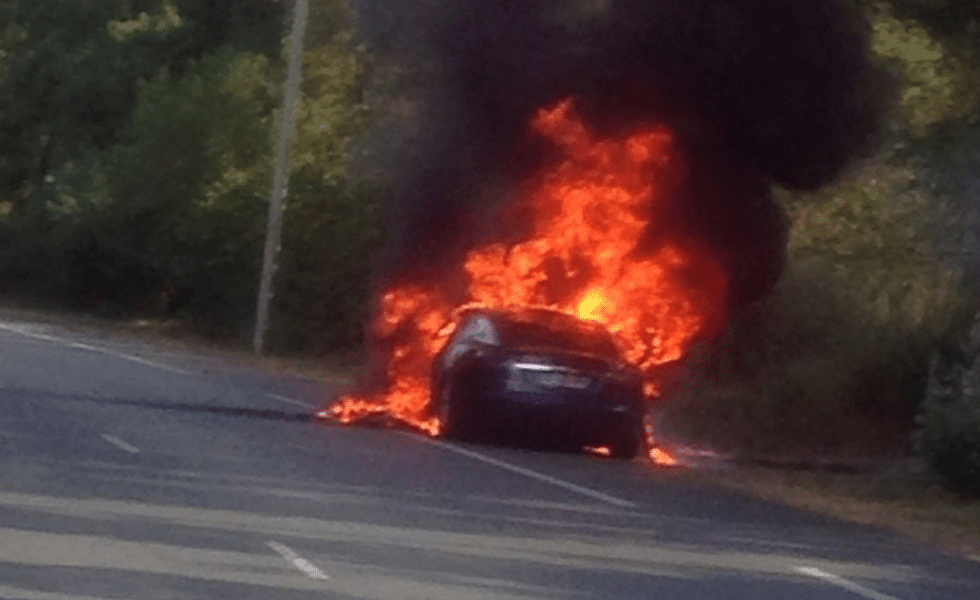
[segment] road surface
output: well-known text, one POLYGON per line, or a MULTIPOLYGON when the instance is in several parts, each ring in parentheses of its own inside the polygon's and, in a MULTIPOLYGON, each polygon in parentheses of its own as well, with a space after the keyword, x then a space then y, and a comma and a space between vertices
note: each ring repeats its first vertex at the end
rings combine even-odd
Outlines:
POLYGON ((29 600, 318 599, 681 599, 906 600, 980 598, 980 565, 940 554, 897 536, 690 483, 682 474, 633 463, 499 447, 448 444, 403 432, 322 425, 309 420, 312 409, 332 391, 311 383, 230 369, 213 360, 17 322, 0 322, 0 598, 29 600))

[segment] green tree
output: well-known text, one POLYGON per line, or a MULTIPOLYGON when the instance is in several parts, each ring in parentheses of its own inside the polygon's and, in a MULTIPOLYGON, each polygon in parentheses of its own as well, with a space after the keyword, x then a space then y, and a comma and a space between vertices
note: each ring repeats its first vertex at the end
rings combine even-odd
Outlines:
POLYGON ((113 71, 122 60, 106 27, 107 21, 115 15, 113 8, 116 3, 105 0, 80 3, 67 0, 41 0, 31 2, 21 1, 5 3, 4 10, 10 19, 4 39, 4 65, 0 91, 0 193, 15 205, 15 211, 25 200, 36 196, 53 166, 89 148, 107 148, 114 140, 113 135, 125 117, 129 105, 126 90, 119 87, 113 71))
POLYGON ((41 204, 42 191, 50 173, 77 156, 113 146, 136 104, 138 81, 151 77, 163 66, 178 74, 206 54, 222 48, 278 54, 282 32, 283 4, 264 0, 237 0, 226 2, 199 0, 6 0, 0 4, 0 89, 0 196, 16 211, 33 197, 41 204))
POLYGON ((106 219, 101 225, 108 228, 99 240, 105 250, 120 257, 123 264, 143 264, 149 279, 157 282, 156 292, 168 294, 172 308, 182 310, 221 333, 242 322, 250 307, 260 240, 265 188, 268 180, 268 134, 272 103, 266 83, 268 60, 259 54, 225 52, 204 57, 178 77, 166 69, 139 85, 138 102, 122 142, 114 148, 106 170, 112 202, 102 211, 106 219))
POLYGON ((349 35, 341 33, 329 38, 321 33, 305 54, 301 102, 297 115, 297 135, 292 158, 293 171, 286 208, 274 325, 276 346, 283 350, 320 352, 357 343, 365 317, 372 256, 380 244, 382 235, 375 183, 367 181, 352 168, 353 141, 364 132, 371 116, 363 100, 363 63, 351 49, 349 35))
MULTIPOLYGON (((929 30, 933 35, 948 41, 973 45, 980 44, 980 3, 976 0, 886 0, 896 15, 904 19, 916 21, 929 30)), ((881 0, 874 0, 868 3, 877 6, 884 4, 881 0)))
POLYGON ((280 49, 286 7, 292 3, 266 0, 172 0, 178 12, 186 19, 187 35, 194 40, 191 44, 197 56, 222 48, 227 48, 270 55, 276 55, 280 49))
POLYGON ((900 108, 892 124, 899 136, 908 135, 919 138, 945 133, 949 130, 960 128, 975 117, 980 106, 980 63, 975 62, 973 52, 959 52, 934 34, 919 21, 898 18, 891 9, 881 6, 874 13, 874 44, 876 53, 900 74, 902 86, 900 108))

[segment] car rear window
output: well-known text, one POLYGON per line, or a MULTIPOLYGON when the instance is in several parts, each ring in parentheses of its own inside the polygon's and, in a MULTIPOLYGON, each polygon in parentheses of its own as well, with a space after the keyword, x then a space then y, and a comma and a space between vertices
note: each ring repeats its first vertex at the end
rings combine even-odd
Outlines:
POLYGON ((619 354, 611 334, 600 325, 578 319, 570 315, 554 312, 534 311, 527 314, 507 315, 501 318, 498 327, 506 345, 514 347, 554 348, 560 350, 569 350, 613 358, 617 358, 619 354))

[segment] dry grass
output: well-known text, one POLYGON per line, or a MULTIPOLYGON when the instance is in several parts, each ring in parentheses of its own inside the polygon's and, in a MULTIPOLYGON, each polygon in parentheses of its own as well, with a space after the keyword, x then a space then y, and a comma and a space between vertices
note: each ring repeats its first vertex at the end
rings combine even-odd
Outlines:
POLYGON ((836 473, 816 471, 796 471, 758 467, 741 467, 732 470, 703 473, 706 480, 720 486, 747 492, 758 497, 860 523, 886 528, 925 542, 944 551, 965 556, 980 561, 980 500, 967 501, 947 493, 926 475, 902 469, 878 473, 836 473))

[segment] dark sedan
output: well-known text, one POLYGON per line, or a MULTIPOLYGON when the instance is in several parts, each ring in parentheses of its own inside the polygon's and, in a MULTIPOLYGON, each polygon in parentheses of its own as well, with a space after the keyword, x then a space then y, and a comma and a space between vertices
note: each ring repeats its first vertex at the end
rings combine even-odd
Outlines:
POLYGON ((433 407, 442 424, 443 436, 465 440, 491 433, 509 433, 534 441, 557 441, 577 447, 604 447, 614 457, 633 458, 645 445, 643 381, 641 373, 624 362, 610 333, 600 325, 557 311, 534 309, 509 312, 470 308, 461 315, 453 335, 435 360, 433 378, 433 407))

